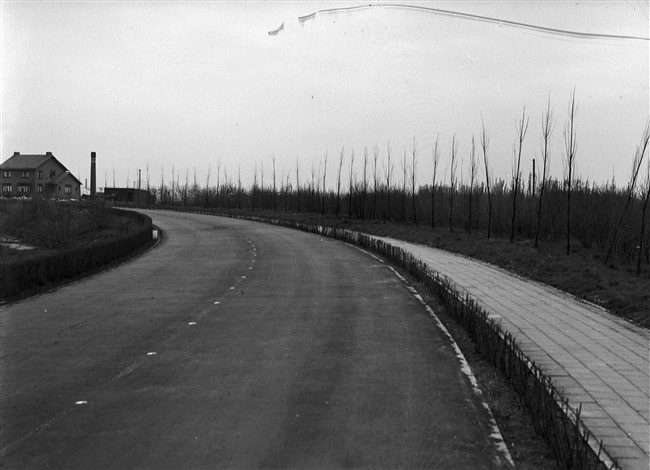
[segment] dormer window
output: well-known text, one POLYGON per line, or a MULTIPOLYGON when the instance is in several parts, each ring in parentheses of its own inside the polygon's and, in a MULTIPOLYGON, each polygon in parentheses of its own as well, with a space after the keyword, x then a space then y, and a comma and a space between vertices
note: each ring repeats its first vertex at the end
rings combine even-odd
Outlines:
POLYGON ((22 170, 21 173, 21 178, 29 178, 29 171, 25 170, 22 170))
POLYGON ((9 170, 4 170, 3 173, 3 178, 11 178, 11 171, 9 170))
POLYGON ((38 179, 43 179, 43 170, 38 170, 38 179))

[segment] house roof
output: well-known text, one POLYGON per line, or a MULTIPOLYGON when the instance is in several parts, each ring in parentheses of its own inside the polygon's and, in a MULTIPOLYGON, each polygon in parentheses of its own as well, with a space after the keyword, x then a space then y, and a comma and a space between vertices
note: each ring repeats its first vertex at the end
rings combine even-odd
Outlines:
POLYGON ((53 159, 67 171, 67 168, 51 153, 49 152, 43 155, 25 155, 16 153, 4 162, 0 164, 0 169, 5 170, 33 170, 39 168, 44 163, 50 159, 53 159))
POLYGON ((71 172, 66 170, 65 172, 61 173, 54 178, 47 182, 47 184, 58 184, 60 183, 69 176, 73 178, 81 187, 83 185, 82 184, 71 172))

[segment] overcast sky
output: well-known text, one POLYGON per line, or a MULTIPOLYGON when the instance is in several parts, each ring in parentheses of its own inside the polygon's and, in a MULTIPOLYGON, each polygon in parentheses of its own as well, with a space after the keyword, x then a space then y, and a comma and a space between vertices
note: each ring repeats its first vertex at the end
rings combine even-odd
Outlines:
POLYGON ((553 138, 551 172, 562 177, 563 134, 570 94, 575 86, 579 108, 577 120, 577 174, 596 183, 616 178, 618 184, 626 184, 634 152, 649 114, 649 41, 640 39, 602 37, 597 35, 648 37, 648 1, 544 2, 531 1, 402 2, 419 8, 390 7, 384 2, 6 2, 1 2, 2 107, 1 161, 18 151, 27 154, 52 152, 82 181, 89 177, 89 152, 97 152, 98 186, 125 185, 128 174, 131 186, 141 168, 144 181, 148 163, 151 185, 160 185, 161 169, 169 183, 173 166, 183 184, 186 172, 204 185, 209 164, 215 184, 217 163, 235 180, 240 167, 243 184, 252 182, 254 167, 264 165, 265 183, 270 181, 271 157, 275 156, 278 178, 288 170, 294 183, 297 160, 303 182, 328 152, 328 186, 334 186, 339 153, 344 146, 346 167, 354 150, 359 176, 364 149, 378 145, 383 162, 389 140, 395 160, 416 141, 418 156, 418 185, 431 182, 431 148, 437 136, 441 150, 440 178, 449 176, 449 147, 454 132, 459 140, 465 179, 472 135, 479 136, 482 118, 491 134, 490 159, 495 178, 510 177, 516 122, 525 106, 530 123, 523 150, 523 172, 526 178, 533 158, 539 159, 541 119, 549 94, 557 122, 553 138), (442 15, 433 8, 504 20, 500 23, 466 16, 442 15), (372 4, 372 8, 321 11, 372 4), (297 18, 322 11, 301 22, 297 18), (276 35, 267 34, 284 24, 276 35), (550 30, 524 27, 525 23, 550 30))

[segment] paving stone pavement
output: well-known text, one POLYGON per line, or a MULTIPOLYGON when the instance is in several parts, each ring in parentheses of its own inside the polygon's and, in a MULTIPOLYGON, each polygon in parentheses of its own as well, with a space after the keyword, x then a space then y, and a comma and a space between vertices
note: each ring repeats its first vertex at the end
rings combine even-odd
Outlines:
POLYGON ((582 420, 598 441, 603 441, 606 453, 623 469, 648 470, 650 466, 650 380, 649 376, 650 332, 612 315, 605 310, 549 286, 522 278, 492 265, 441 250, 388 238, 376 237, 409 252, 452 281, 460 291, 468 293, 490 314, 500 318, 502 328, 514 335, 523 352, 540 367, 575 408, 582 404, 582 420))

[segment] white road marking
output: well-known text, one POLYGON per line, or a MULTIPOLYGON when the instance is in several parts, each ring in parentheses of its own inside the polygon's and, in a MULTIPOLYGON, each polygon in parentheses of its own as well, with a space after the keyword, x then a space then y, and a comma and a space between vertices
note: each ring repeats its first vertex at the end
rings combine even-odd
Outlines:
MULTIPOLYGON (((475 395, 479 397, 480 401, 488 416, 489 424, 491 429, 490 436, 496 448, 514 469, 515 465, 504 439, 492 414, 489 406, 486 401, 475 377, 465 357, 450 333, 431 308, 424 300, 414 287, 409 285, 407 280, 393 267, 389 265, 388 266, 401 281, 405 284, 407 288, 414 296, 425 308, 427 312, 435 322, 437 327, 443 332, 450 342, 461 365, 461 370, 467 377, 475 395)), ((383 262, 383 261, 371 253, 353 245, 350 245, 377 260, 383 262)))

